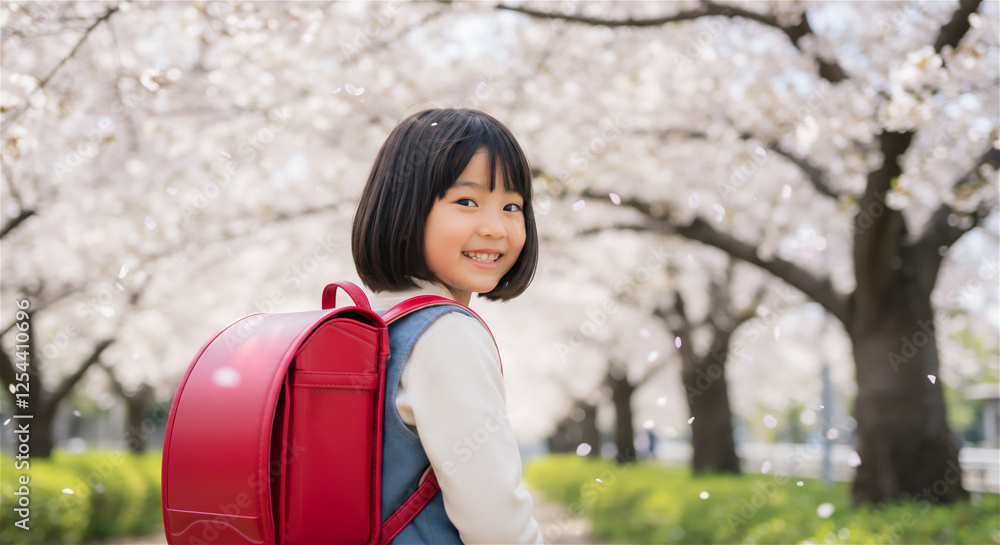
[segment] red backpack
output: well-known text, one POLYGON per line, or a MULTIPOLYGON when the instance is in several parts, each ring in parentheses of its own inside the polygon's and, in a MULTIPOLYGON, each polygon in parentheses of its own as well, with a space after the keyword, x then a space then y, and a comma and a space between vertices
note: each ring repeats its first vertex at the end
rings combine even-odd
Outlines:
POLYGON ((388 323, 416 310, 442 304, 465 306, 444 297, 420 296, 404 301, 381 316, 374 312, 362 290, 348 281, 330 284, 323 290, 323 310, 294 313, 252 315, 236 321, 207 343, 194 359, 178 387, 168 419, 162 459, 162 501, 166 538, 170 544, 386 544, 406 526, 440 489, 432 470, 414 494, 381 525, 381 462, 385 367, 389 351, 388 323), (346 292, 356 305, 334 309, 338 287, 346 292))

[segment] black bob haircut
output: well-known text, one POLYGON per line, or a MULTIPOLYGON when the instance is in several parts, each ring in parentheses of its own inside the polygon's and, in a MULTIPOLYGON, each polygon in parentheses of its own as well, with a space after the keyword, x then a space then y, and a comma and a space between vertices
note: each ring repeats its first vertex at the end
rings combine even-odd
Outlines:
POLYGON ((525 154, 509 130, 502 123, 486 113, 470 109, 431 109, 410 116, 393 129, 376 157, 355 213, 352 232, 352 253, 358 273, 364 284, 374 291, 400 291, 417 287, 414 278, 439 282, 426 264, 424 245, 425 222, 435 201, 444 197, 478 150, 485 148, 489 155, 490 191, 496 186, 495 176, 499 165, 504 190, 518 193, 522 197, 526 239, 522 250, 514 265, 492 291, 479 295, 492 300, 509 300, 522 293, 531 282, 538 262, 538 244, 531 197, 531 170, 525 154))

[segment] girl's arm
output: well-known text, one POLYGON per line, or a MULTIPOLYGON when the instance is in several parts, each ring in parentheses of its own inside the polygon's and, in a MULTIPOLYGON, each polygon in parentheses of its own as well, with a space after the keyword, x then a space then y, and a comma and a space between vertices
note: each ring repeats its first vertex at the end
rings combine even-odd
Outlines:
POLYGON ((401 376, 397 407, 404 422, 415 427, 441 486, 446 512, 465 543, 543 543, 538 526, 532 515, 532 502, 528 493, 520 489, 521 463, 517 445, 507 415, 504 390, 498 354, 489 333, 476 319, 460 313, 449 313, 442 316, 424 332, 407 359, 401 376))

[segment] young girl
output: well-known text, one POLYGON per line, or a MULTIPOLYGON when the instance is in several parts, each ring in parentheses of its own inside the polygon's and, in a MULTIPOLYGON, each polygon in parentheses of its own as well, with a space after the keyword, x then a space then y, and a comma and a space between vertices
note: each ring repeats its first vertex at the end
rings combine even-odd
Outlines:
MULTIPOLYGON (((508 300, 525 291, 536 269, 538 245, 531 203, 531 173, 526 157, 509 130, 493 117, 475 110, 435 109, 412 115, 393 130, 375 160, 353 221, 352 249, 359 276, 374 293, 372 307, 381 312, 409 298, 425 294, 441 295, 468 306, 473 292, 492 300, 508 300)), ((450 305, 428 308, 391 323, 383 439, 382 502, 383 520, 396 511, 415 490, 432 467, 442 490, 392 542, 396 544, 507 543, 542 543, 529 495, 519 488, 522 463, 507 416, 500 358, 489 331, 471 314, 450 305)))

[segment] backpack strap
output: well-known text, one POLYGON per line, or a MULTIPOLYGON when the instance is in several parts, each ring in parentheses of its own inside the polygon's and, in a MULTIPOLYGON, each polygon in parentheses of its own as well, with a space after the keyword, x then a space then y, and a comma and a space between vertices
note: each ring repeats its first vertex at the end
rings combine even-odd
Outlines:
MULTIPOLYGON (((382 315, 384 321, 388 324, 409 314, 430 306, 447 305, 452 305, 460 308, 469 313, 480 321, 490 335, 497 350, 498 358, 500 353, 494 336, 485 321, 474 311, 470 308, 454 300, 439 296, 431 295, 421 295, 406 300, 393 307, 382 315)), ((500 361, 501 373, 503 375, 502 362, 500 361)))
POLYGON ((441 488, 432 469, 428 468, 427 476, 414 493, 381 526, 378 545, 386 545, 400 533, 423 509, 441 488))
MULTIPOLYGON (((378 545, 388 545, 423 509, 440 490, 439 484, 432 468, 428 467, 426 477, 420 484, 415 492, 382 524, 378 541, 378 545)), ((431 295, 421 295, 406 300, 396 305, 382 315, 384 321, 388 324, 414 312, 429 307, 443 305, 451 305, 456 306, 470 313, 480 321, 490 335, 496 348, 496 342, 491 331, 486 323, 475 311, 456 301, 444 297, 431 295)), ((499 358, 499 350, 497 346, 497 353, 499 358)))

